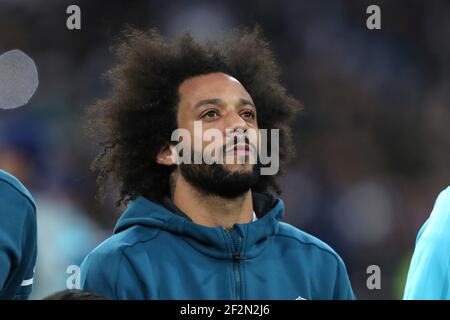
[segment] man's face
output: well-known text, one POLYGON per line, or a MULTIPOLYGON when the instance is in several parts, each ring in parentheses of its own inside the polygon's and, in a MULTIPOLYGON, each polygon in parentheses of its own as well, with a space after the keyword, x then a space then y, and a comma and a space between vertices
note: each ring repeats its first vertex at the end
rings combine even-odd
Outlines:
POLYGON ((183 176, 196 187, 215 194, 231 198, 241 195, 250 189, 258 180, 257 165, 252 164, 249 160, 249 153, 256 152, 257 141, 250 139, 250 146, 237 147, 235 137, 249 131, 258 129, 256 110, 252 98, 239 81, 223 73, 212 73, 206 75, 198 76, 185 80, 179 87, 178 127, 189 131, 192 137, 191 141, 193 153, 203 151, 207 145, 213 145, 224 152, 223 164, 181 164, 180 169, 183 176), (203 132, 213 128, 220 131, 222 135, 222 141, 206 141, 202 138, 201 150, 195 149, 194 142, 196 132, 194 126, 194 121, 201 121, 203 132), (234 160, 232 164, 228 160, 230 155, 234 160), (246 161, 237 162, 238 157, 242 158, 246 161))

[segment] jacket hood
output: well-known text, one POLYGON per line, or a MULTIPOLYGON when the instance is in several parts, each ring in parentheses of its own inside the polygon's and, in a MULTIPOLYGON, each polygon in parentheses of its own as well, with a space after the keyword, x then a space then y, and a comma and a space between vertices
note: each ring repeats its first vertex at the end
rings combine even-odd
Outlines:
POLYGON ((127 208, 119 220, 114 230, 115 234, 123 232, 132 227, 140 226, 159 229, 183 237, 191 246, 207 255, 219 258, 232 258, 238 251, 241 259, 253 258, 263 250, 269 237, 277 232, 281 220, 284 214, 284 205, 281 199, 276 198, 268 193, 252 193, 253 205, 258 220, 245 224, 235 224, 230 231, 222 227, 208 227, 194 223, 189 219, 171 211, 161 204, 140 196, 130 202, 127 208))

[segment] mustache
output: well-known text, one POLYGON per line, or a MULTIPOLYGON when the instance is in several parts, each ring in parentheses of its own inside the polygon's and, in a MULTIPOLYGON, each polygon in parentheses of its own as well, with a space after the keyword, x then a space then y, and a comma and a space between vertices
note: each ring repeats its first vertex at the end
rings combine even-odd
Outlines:
POLYGON ((241 138, 239 139, 236 137, 231 138, 227 143, 223 145, 223 148, 222 150, 225 154, 227 151, 231 151, 234 148, 238 146, 245 145, 245 147, 248 147, 249 151, 254 152, 256 152, 257 148, 255 144, 254 145, 246 135, 244 139, 241 138), (244 140, 243 142, 240 140, 244 140))

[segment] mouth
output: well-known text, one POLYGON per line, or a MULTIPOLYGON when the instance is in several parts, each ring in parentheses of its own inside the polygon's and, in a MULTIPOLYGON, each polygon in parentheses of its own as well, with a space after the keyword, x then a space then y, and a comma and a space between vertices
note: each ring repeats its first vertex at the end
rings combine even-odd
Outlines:
POLYGON ((254 148, 248 144, 246 143, 244 144, 236 144, 226 150, 226 153, 232 153, 238 155, 248 155, 255 150, 254 149, 254 148))

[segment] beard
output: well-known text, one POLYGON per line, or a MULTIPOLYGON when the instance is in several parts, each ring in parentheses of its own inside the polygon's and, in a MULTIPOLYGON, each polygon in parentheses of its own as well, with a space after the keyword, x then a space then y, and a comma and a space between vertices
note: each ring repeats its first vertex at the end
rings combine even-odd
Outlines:
POLYGON ((201 193, 205 195, 219 196, 220 197, 230 199, 234 199, 245 194, 247 192, 257 184, 259 180, 260 165, 254 164, 250 170, 246 171, 239 170, 235 171, 228 170, 225 165, 216 163, 212 164, 180 164, 179 166, 181 174, 186 180, 189 183, 201 193))

